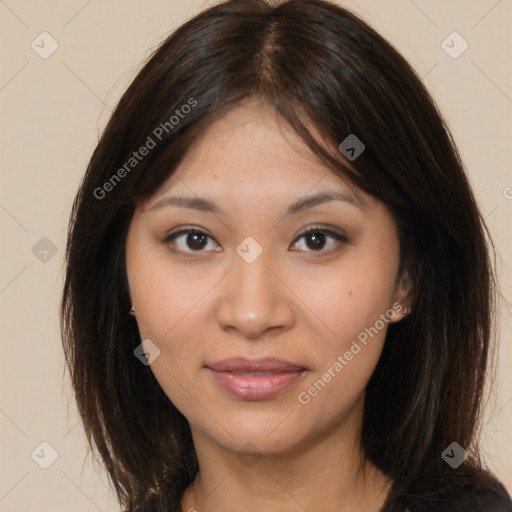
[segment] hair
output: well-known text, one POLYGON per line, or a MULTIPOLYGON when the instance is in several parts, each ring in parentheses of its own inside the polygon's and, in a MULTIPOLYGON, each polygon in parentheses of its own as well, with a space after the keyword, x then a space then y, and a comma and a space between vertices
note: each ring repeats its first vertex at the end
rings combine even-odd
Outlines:
POLYGON ((72 384, 89 446, 98 453, 122 506, 128 511, 179 510, 180 497, 197 475, 198 465, 188 422, 164 393, 149 367, 141 364, 132 351, 141 343, 136 323, 127 313, 131 305, 126 272, 125 241, 136 206, 152 196, 169 177, 206 127, 245 101, 255 97, 273 108, 324 165, 349 183, 382 201, 393 215, 400 239, 400 273, 407 277, 413 299, 411 315, 389 327, 380 360, 367 386, 361 439, 364 456, 394 480, 385 511, 448 510, 512 510, 512 503, 503 485, 482 465, 478 446, 487 372, 494 369, 492 362, 497 292, 492 243, 468 182, 459 153, 437 107, 414 70, 392 46, 355 14, 324 0, 291 0, 273 8, 262 0, 231 0, 206 9, 175 30, 152 54, 119 101, 93 153, 73 204, 67 237, 65 278, 60 313, 63 346, 72 384), (337 146, 352 133, 364 143, 365 151, 349 166, 337 146), (454 470, 440 455, 454 440, 469 453, 464 463, 454 470), (143 146, 150 148, 144 158, 133 155, 143 146))

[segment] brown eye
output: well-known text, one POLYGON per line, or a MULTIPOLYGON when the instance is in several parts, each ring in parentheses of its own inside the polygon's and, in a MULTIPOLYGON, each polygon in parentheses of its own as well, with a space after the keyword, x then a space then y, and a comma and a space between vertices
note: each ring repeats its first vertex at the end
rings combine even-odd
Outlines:
POLYGON ((165 238, 164 243, 172 243, 173 246, 177 246, 177 250, 184 252, 205 252, 204 249, 208 244, 208 239, 212 240, 210 236, 204 232, 196 229, 186 229, 172 234, 165 238))
POLYGON ((347 243, 348 241, 347 237, 343 235, 324 228, 314 227, 303 232, 298 238, 297 241, 304 239, 305 243, 306 249, 298 249, 301 250, 307 250, 305 252, 329 252, 329 247, 324 251, 324 250, 329 244, 329 240, 331 240, 330 248, 334 249, 341 244, 347 243))

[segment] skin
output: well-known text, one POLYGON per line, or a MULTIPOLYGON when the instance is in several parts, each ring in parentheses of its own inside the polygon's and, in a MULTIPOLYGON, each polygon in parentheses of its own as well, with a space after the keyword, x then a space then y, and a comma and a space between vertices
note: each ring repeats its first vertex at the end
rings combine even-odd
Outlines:
MULTIPOLYGON (((388 323, 372 338, 307 404, 299 403, 298 394, 308 390, 350 347, 359 334, 371 326, 396 302, 408 307, 407 291, 398 273, 399 243, 395 222, 384 204, 358 190, 366 204, 363 208, 346 201, 330 201, 285 217, 286 207, 303 196, 331 190, 355 199, 354 189, 321 164, 273 110, 252 100, 234 109, 209 127, 161 189, 137 209, 130 226, 126 248, 128 281, 141 339, 150 339, 161 352, 150 366, 163 391, 189 421, 200 468, 199 475, 183 496, 181 509, 201 512, 230 511, 378 511, 386 499, 391 481, 369 462, 364 464, 359 440, 366 387, 381 353, 388 323), (254 402, 232 396, 218 386, 205 365, 234 356, 251 358, 278 357, 308 368, 299 380, 273 398, 254 402), (221 214, 169 205, 151 209, 169 195, 208 198, 224 210, 221 214), (249 264, 235 250, 250 235, 264 251, 249 264), (347 236, 345 243, 327 235, 324 241, 300 235, 309 227, 325 228, 347 236), (165 237, 187 227, 199 229, 209 235, 199 243, 185 234, 171 241, 165 237)), ((402 320, 404 311, 397 311, 389 323, 402 320)))

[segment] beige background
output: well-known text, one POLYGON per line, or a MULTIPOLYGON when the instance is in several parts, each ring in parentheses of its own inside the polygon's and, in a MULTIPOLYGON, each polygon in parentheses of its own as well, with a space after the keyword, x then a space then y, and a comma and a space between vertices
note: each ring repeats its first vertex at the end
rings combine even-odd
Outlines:
MULTIPOLYGON (((0 0, 2 66, 0 76, 2 186, 0 196, 0 225, 3 240, 0 281, 0 311, 2 326, 0 417, 0 511, 119 511, 103 472, 98 476, 89 460, 84 463, 85 441, 66 375, 65 379, 58 320, 66 223, 72 200, 90 155, 115 103, 138 69, 142 60, 173 28, 208 4, 202 1, 156 0, 149 2, 130 0, 48 0, 44 2, 25 0, 0 0), (34 39, 41 53, 51 48, 48 36, 38 36, 45 30, 58 42, 58 49, 45 60, 30 47, 34 39), (51 460, 51 448, 41 442, 49 443, 58 456, 50 467, 42 469, 37 463, 51 460), (43 252, 53 244, 57 254, 43 252)), ((401 50, 421 75, 445 115, 460 148, 479 201, 496 242, 504 302, 500 327, 499 373, 496 392, 486 416, 485 453, 487 462, 512 493, 512 364, 510 300, 512 296, 512 234, 511 115, 512 105, 511 42, 512 0, 349 0, 340 2, 359 13, 401 50), (455 30, 470 44, 467 50, 455 60, 445 52, 440 43, 455 30)), ((462 40, 448 41, 453 51, 461 48, 462 40)))

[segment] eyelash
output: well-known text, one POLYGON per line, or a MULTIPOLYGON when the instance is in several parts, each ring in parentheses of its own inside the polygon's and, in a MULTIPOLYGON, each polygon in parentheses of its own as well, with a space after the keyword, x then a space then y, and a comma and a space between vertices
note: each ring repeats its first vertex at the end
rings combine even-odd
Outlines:
MULTIPOLYGON (((339 244, 344 245, 349 241, 346 236, 323 227, 315 226, 303 231, 296 239, 294 245, 301 239, 311 234, 316 234, 320 233, 336 240, 339 244)), ((183 235, 195 234, 204 235, 212 240, 214 239, 201 229, 195 228, 186 228, 171 234, 166 237, 163 241, 166 245, 172 242, 177 238, 183 235)), ((327 250, 322 249, 317 251, 313 250, 307 251, 304 252, 316 254, 317 252, 319 255, 328 254, 338 249, 336 247, 335 249, 327 250)), ((178 252, 186 254, 198 254, 202 252, 208 252, 203 250, 193 251, 186 251, 171 249, 174 252, 178 252)))

